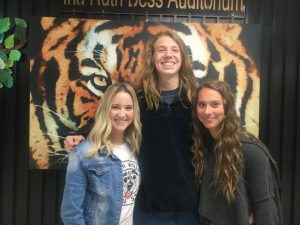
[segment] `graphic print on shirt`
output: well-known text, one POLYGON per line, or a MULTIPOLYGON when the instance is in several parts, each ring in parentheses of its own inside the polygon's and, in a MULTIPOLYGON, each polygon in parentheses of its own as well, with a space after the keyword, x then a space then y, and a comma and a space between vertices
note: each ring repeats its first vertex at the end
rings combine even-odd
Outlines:
POLYGON ((139 168, 137 162, 128 160, 126 160, 122 162, 123 174, 123 206, 129 205, 133 204, 137 194, 139 185, 140 183, 140 173, 139 168))

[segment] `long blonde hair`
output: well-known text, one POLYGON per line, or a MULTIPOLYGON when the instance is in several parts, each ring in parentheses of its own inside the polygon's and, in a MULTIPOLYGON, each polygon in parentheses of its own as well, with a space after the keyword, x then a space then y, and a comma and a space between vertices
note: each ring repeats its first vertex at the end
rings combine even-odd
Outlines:
POLYGON ((161 98, 159 88, 157 71, 155 67, 154 57, 155 47, 155 43, 160 37, 167 36, 173 39, 175 43, 179 46, 181 54, 182 62, 179 72, 180 88, 185 90, 188 100, 191 104, 193 93, 196 83, 191 62, 188 54, 187 49, 183 41, 176 33, 171 30, 166 30, 158 33, 149 41, 144 55, 144 64, 142 72, 141 81, 141 88, 144 92, 148 108, 153 110, 153 108, 158 109, 161 98))
POLYGON ((202 88, 208 88, 216 91, 222 95, 224 105, 225 117, 220 126, 220 128, 214 151, 215 151, 216 161, 214 179, 217 186, 217 190, 221 192, 226 200, 230 203, 235 199, 238 183, 241 178, 241 176, 244 166, 244 162, 242 152, 241 135, 247 135, 247 132, 242 128, 239 116, 237 114, 235 107, 235 103, 234 96, 229 85, 225 82, 214 80, 209 80, 200 85, 196 90, 192 105, 193 109, 193 136, 194 144, 192 148, 193 154, 192 162, 195 169, 196 177, 199 185, 201 183, 201 179, 205 166, 205 159, 207 152, 207 145, 211 140, 212 138, 209 133, 207 128, 204 127, 197 117, 197 107, 198 95, 202 88))
POLYGON ((133 154, 137 153, 139 149, 141 141, 141 131, 140 112, 136 95, 134 90, 128 83, 122 82, 118 82, 108 87, 101 101, 101 103, 97 110, 95 117, 95 123, 88 136, 88 140, 91 144, 91 148, 88 152, 87 155, 91 157, 97 155, 99 150, 105 147, 108 155, 112 153, 113 144, 110 139, 110 135, 112 130, 111 122, 109 116, 112 105, 112 102, 116 94, 120 92, 126 92, 132 97, 134 114, 133 115, 133 122, 126 128, 125 133, 125 139, 130 145, 133 154))

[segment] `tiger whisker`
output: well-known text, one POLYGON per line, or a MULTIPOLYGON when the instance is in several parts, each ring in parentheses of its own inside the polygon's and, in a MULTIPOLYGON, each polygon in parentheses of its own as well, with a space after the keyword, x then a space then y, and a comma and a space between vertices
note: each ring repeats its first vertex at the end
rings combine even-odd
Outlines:
POLYGON ((67 155, 69 154, 65 154, 65 152, 68 152, 64 149, 60 149, 55 152, 63 152, 64 154, 61 155, 67 155))
POLYGON ((60 152, 66 152, 66 150, 65 149, 61 149, 57 151, 50 151, 48 150, 50 156, 56 156, 60 157, 60 158, 56 160, 51 163, 50 162, 50 166, 55 164, 58 163, 63 163, 65 160, 66 162, 69 156, 69 153, 66 154, 62 153, 57 153, 60 152))
POLYGON ((50 166, 57 163, 61 162, 61 163, 65 161, 66 159, 67 161, 68 155, 66 155, 66 156, 60 159, 58 159, 54 161, 50 164, 50 166))
POLYGON ((45 132, 42 133, 45 135, 58 137, 64 139, 65 139, 65 137, 51 133, 45 132))
POLYGON ((101 53, 101 51, 92 49, 83 49, 85 50, 81 50, 69 51, 64 51, 67 53, 75 53, 90 52, 94 52, 101 53))
POLYGON ((58 148, 62 146, 54 145, 48 145, 46 146, 51 147, 55 149, 54 152, 62 151, 64 149, 58 148), (56 150, 56 146, 57 148, 59 150, 56 150))
MULTIPOLYGON (((55 150, 49 150, 51 149, 46 150, 49 152, 48 153, 54 154, 60 152, 64 152, 68 154, 70 154, 64 149, 66 148, 59 148, 55 149, 53 146, 49 145, 46 145, 49 147, 51 147, 55 150)), ((59 147, 61 146, 56 146, 59 147)), ((67 154, 62 154, 65 155, 67 154)))
POLYGON ((69 124, 72 129, 74 130, 78 130, 79 129, 75 126, 69 121, 62 116, 57 113, 53 111, 48 108, 38 105, 35 104, 36 107, 39 107, 45 109, 54 114, 58 117, 64 121, 68 124, 69 124))
POLYGON ((54 152, 49 155, 56 156, 64 156, 65 158, 66 154, 56 153, 58 152, 54 152))
MULTIPOLYGON (((54 144, 60 143, 59 139, 58 141, 55 141, 51 140, 52 143, 54 144)), ((61 144, 59 144, 59 145, 60 145, 61 144)))

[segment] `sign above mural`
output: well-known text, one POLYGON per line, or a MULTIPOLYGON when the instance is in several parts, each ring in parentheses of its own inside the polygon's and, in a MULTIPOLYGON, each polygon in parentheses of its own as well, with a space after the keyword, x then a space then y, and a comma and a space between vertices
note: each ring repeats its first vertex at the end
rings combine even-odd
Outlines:
POLYGON ((62 11, 81 12, 100 12, 121 13, 156 14, 186 15, 209 16, 225 16, 245 18, 245 0, 125 0, 61 0, 61 5, 62 11))

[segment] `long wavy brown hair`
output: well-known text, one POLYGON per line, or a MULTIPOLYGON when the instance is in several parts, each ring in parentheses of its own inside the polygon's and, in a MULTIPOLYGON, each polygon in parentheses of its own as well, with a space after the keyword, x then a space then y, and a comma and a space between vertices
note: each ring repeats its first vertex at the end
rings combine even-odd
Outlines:
POLYGON ((205 159, 207 151, 207 145, 212 139, 208 131, 200 121, 197 116, 197 107, 198 95, 202 88, 208 88, 216 91, 221 94, 223 99, 225 116, 224 121, 220 124, 220 128, 218 133, 214 150, 216 158, 216 162, 214 174, 215 183, 217 187, 217 191, 222 193, 227 202, 232 202, 235 198, 238 183, 241 178, 241 174, 244 167, 244 163, 242 154, 241 135, 250 136, 241 125, 240 119, 236 110, 234 96, 229 85, 225 82, 214 80, 209 80, 199 85, 194 95, 192 104, 193 110, 193 136, 194 144, 192 148, 193 154, 192 162, 195 169, 197 183, 200 184, 202 175, 205 168, 205 159))
POLYGON ((142 72, 140 88, 144 91, 145 95, 146 102, 149 109, 158 109, 160 100, 161 102, 160 90, 158 80, 158 76, 154 61, 154 56, 155 44, 158 39, 164 36, 167 36, 173 39, 175 43, 177 43, 180 49, 182 62, 179 72, 180 90, 185 90, 189 102, 192 102, 193 93, 196 83, 193 71, 192 64, 190 60, 186 46, 183 41, 176 33, 171 30, 165 30, 158 33, 148 42, 147 47, 145 51, 144 58, 144 63, 142 72))

